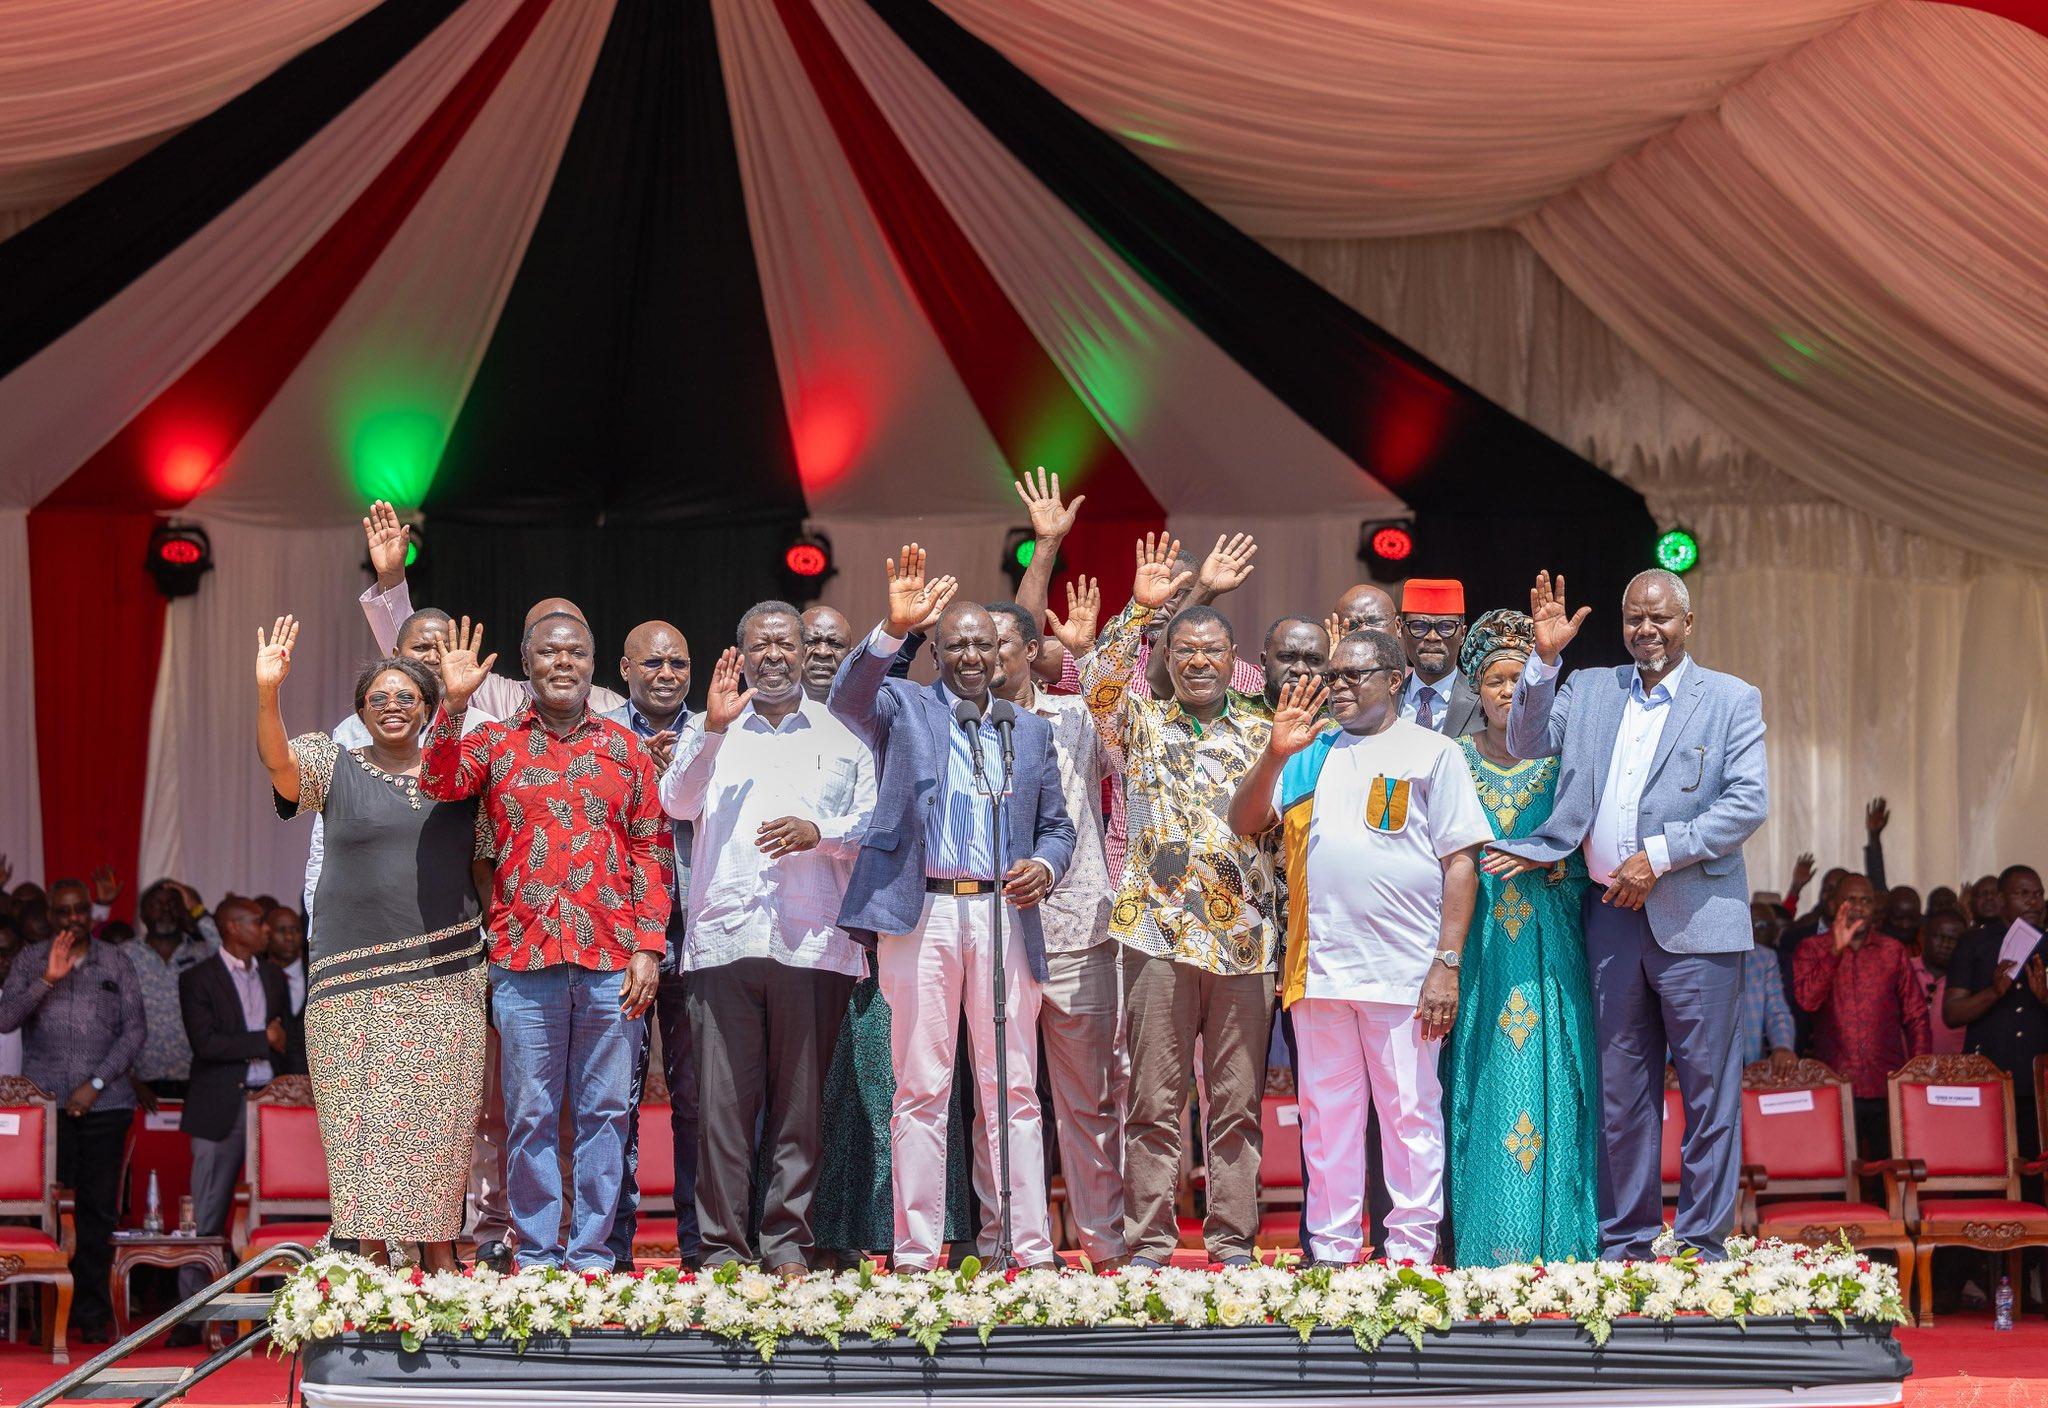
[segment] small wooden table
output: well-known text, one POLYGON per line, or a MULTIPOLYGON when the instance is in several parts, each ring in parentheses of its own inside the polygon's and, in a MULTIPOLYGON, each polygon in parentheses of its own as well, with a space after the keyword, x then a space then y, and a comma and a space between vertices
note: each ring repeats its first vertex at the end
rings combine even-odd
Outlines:
MULTIPOLYGON (((229 1245, 225 1236, 166 1236, 118 1236, 114 1239, 110 1286, 117 1339, 129 1333, 129 1279, 135 1267, 147 1265, 172 1269, 195 1264, 207 1268, 209 1283, 227 1274, 229 1245)), ((214 1344, 218 1335, 217 1325, 207 1326, 207 1343, 214 1344)))

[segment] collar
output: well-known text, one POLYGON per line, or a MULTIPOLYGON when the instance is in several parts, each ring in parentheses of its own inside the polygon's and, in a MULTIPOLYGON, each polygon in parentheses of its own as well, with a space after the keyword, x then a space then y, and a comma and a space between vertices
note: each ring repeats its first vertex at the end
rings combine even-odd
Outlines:
POLYGON ((1196 716, 1184 709, 1177 697, 1166 700, 1163 715, 1167 721, 1178 720, 1200 738, 1211 728, 1236 725, 1241 701, 1235 691, 1226 688, 1224 699, 1225 707, 1212 724, 1205 725, 1196 716))
POLYGON ((640 711, 629 699, 625 707, 628 725, 638 736, 645 738, 662 731, 663 727, 674 729, 679 735, 689 718, 690 712, 686 702, 670 725, 658 726, 640 711))
POLYGON ((565 742, 576 739, 588 731, 601 728, 602 722, 598 714, 589 707, 587 699, 582 717, 577 724, 565 733, 555 734, 539 716, 529 691, 527 699, 507 722, 508 726, 515 728, 531 726, 565 742))
MULTIPOLYGON (((944 684, 943 680, 935 680, 933 685, 950 718, 953 707, 960 699, 944 684)), ((982 706, 982 717, 986 717, 989 705, 995 697, 992 692, 982 706)))
POLYGON ((743 728, 750 728, 754 731, 772 734, 780 734, 792 732, 799 728, 809 728, 814 726, 816 721, 810 713, 815 703, 803 695, 795 709, 779 723, 773 723, 757 712, 751 700, 744 708, 736 723, 743 728))
POLYGON ((257 960, 254 956, 245 962, 235 958, 223 945, 219 950, 219 955, 224 964, 232 971, 246 973, 255 971, 257 960))
POLYGON ((1630 676, 1630 695, 1639 702, 1647 704, 1666 703, 1677 698, 1680 688, 1688 676, 1692 663, 1689 653, 1666 676, 1657 686, 1646 691, 1640 667, 1635 667, 1630 676))
POLYGON ((1449 704, 1457 675, 1455 669, 1434 683, 1426 683, 1411 666, 1404 686, 1403 702, 1408 705, 1416 702, 1423 688, 1432 689, 1438 704, 1449 704))

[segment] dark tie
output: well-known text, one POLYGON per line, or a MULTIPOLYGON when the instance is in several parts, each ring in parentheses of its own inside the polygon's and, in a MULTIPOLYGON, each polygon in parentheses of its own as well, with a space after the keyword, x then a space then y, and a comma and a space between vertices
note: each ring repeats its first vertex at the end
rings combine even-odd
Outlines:
POLYGON ((1433 730, 1436 726, 1435 722, 1434 707, 1436 693, 1432 686, 1424 686, 1419 694, 1416 721, 1421 727, 1433 730))

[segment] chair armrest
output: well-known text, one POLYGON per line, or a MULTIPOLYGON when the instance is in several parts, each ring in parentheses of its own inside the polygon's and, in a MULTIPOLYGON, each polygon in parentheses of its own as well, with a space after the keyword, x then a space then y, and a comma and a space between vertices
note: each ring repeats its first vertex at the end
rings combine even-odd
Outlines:
POLYGON ((1753 1164, 1745 1164, 1740 1167, 1739 1178, 1742 1185, 1758 1193, 1767 1192, 1769 1179, 1765 1166, 1753 1164))
POLYGON ((1916 1236, 1919 1222, 1918 1185, 1929 1177, 1926 1162, 1918 1158, 1895 1159, 1852 1162, 1852 1172, 1859 1177, 1875 1173, 1882 1178, 1888 1212, 1916 1236))
POLYGON ((2018 1165, 2017 1172, 2022 1176, 2038 1175, 2048 1171, 2048 1156, 2043 1156, 2018 1165))
POLYGON ((1918 1159, 1896 1159, 1891 1159, 1853 1162, 1852 1172, 1859 1177, 1873 1175, 1897 1179, 1901 1182, 1914 1183, 1926 1180, 1929 1176, 1925 1161, 1918 1159))
POLYGON ((46 1190, 46 1215, 50 1220, 52 1232, 67 1260, 75 1253, 76 1245, 75 1213, 76 1197, 73 1189, 52 1182, 46 1190))

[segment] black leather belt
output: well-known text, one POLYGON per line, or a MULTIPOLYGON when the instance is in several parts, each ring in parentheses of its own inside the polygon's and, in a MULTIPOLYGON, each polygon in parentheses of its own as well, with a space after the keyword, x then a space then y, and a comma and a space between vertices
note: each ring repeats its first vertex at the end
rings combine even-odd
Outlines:
POLYGON ((926 893, 950 895, 978 895, 991 893, 997 889, 996 882, 974 879, 943 879, 928 877, 924 880, 926 893))

